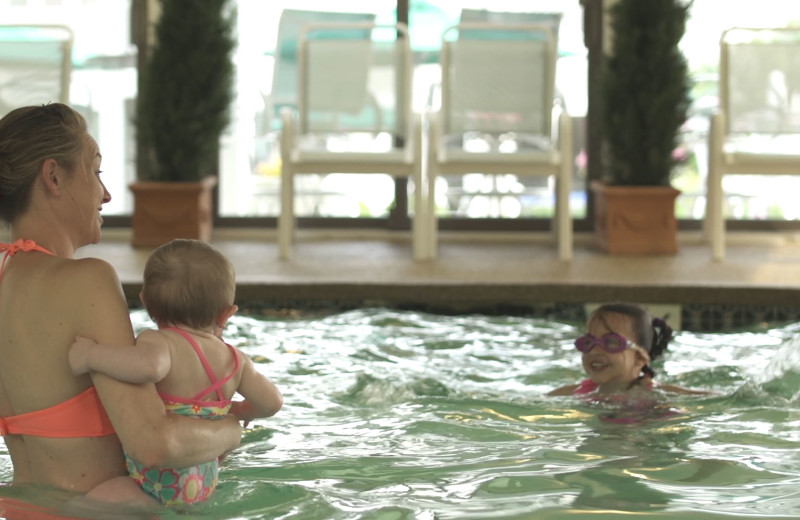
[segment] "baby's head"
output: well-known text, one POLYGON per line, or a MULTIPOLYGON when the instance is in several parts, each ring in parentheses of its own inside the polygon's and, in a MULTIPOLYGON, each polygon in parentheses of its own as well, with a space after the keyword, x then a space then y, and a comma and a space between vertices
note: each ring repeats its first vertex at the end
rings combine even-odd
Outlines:
POLYGON ((149 314, 157 325, 180 325, 201 329, 216 325, 219 318, 233 303, 235 294, 235 273, 232 265, 222 253, 207 243, 198 240, 176 239, 157 248, 151 255, 146 263, 141 298, 149 314))
MULTIPOLYGON (((665 352, 673 335, 673 330, 662 318, 654 317, 640 305, 623 302, 617 302, 602 305, 593 311, 587 321, 586 329, 588 334, 596 340, 603 340, 603 336, 608 336, 608 340, 613 342, 617 334, 633 344, 626 347, 622 343, 619 350, 612 353, 621 354, 626 350, 632 366, 640 367, 641 372, 651 377, 656 376, 650 364, 665 352)), ((593 341, 581 338, 576 343, 580 350, 588 352, 593 350, 589 344, 593 341), (581 349, 578 343, 583 340, 589 348, 581 349)), ((586 355, 584 355, 584 366, 589 370, 586 366, 586 355)))

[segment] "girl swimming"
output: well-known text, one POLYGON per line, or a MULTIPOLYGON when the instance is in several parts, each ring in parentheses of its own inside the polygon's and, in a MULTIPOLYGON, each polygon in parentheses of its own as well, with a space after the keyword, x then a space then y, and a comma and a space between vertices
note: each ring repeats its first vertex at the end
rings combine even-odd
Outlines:
POLYGON ((631 303, 619 302, 602 305, 592 312, 587 322, 586 333, 575 340, 575 346, 582 356, 582 364, 588 378, 579 383, 563 386, 552 391, 547 395, 594 395, 637 394, 657 388, 662 391, 685 394, 706 394, 707 392, 689 389, 674 385, 655 385, 655 373, 651 366, 652 362, 664 353, 673 337, 673 330, 661 317, 654 317, 642 306, 631 303))

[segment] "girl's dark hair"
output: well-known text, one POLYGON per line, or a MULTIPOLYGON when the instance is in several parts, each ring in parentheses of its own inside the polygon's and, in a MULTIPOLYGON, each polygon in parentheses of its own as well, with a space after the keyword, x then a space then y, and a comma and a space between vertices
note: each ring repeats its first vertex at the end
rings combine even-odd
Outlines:
MULTIPOLYGON (((608 314, 620 314, 630 318, 635 336, 635 343, 648 351, 651 362, 661 356, 667 349, 673 337, 674 330, 660 317, 655 317, 640 305, 626 302, 615 302, 602 305, 593 311, 589 321, 596 319, 602 319, 608 314)), ((642 369, 645 374, 655 377, 655 373, 649 364, 642 369)))

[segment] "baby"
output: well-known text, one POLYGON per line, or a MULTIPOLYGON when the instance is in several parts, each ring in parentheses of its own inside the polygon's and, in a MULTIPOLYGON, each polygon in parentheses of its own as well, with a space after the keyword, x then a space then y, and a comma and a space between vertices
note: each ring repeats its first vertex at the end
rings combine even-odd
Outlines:
MULTIPOLYGON (((104 346, 86 338, 77 338, 69 353, 70 366, 75 375, 96 371, 129 383, 154 383, 169 412, 209 419, 222 417, 230 413, 246 423, 255 418, 273 416, 282 406, 282 396, 274 384, 256 370, 249 357, 223 341, 220 335, 227 321, 239 308, 234 304, 235 278, 233 267, 224 255, 204 241, 178 239, 157 248, 147 260, 140 298, 159 330, 143 330, 137 337, 135 346, 104 346), (232 402, 233 393, 240 393, 246 400, 232 402)), ((129 474, 146 493, 164 504, 190 504, 208 499, 216 487, 218 478, 218 460, 187 468, 146 467, 126 455, 129 474)), ((119 477, 101 484, 92 490, 87 496, 107 500, 114 495, 128 477, 119 477)))

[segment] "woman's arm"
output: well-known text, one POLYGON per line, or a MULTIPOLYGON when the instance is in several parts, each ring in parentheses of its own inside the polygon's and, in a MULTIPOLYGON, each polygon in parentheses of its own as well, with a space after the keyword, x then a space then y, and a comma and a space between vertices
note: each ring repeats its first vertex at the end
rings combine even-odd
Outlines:
POLYGON ((215 459, 224 453, 238 447, 241 437, 241 427, 237 419, 233 416, 213 421, 199 421, 195 418, 167 413, 152 384, 135 385, 119 381, 96 372, 92 377, 117 434, 126 452, 133 458, 146 466, 186 467, 215 459))
MULTIPOLYGON (((199 421, 194 418, 168 414, 152 383, 137 385, 122 382, 99 373, 93 373, 92 379, 125 451, 140 463, 150 466, 185 467, 210 460, 238 446, 241 438, 241 427, 235 418, 212 421, 199 421)), ((75 261, 74 272, 68 279, 75 289, 76 305, 83 306, 80 334, 106 345, 131 345, 134 341, 129 312, 118 278, 110 263, 91 258, 75 261)))

